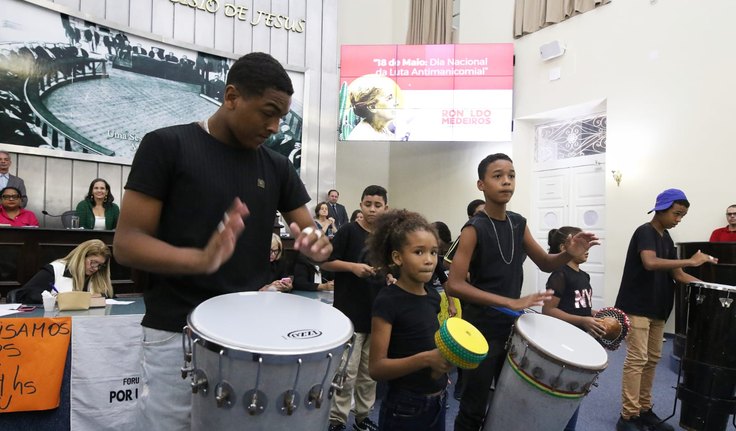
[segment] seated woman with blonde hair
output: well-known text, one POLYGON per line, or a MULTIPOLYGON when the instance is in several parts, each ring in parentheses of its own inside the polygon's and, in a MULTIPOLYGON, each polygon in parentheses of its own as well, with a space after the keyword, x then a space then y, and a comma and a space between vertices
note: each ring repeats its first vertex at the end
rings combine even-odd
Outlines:
POLYGON ((59 292, 86 291, 109 298, 113 297, 113 292, 109 264, 111 254, 109 248, 100 240, 95 239, 84 242, 79 245, 66 256, 43 266, 40 271, 29 280, 17 294, 17 302, 28 303, 42 303, 42 291, 50 291, 54 289, 59 292))
POLYGON ((280 237, 276 234, 272 234, 271 248, 269 257, 270 265, 270 278, 271 282, 258 290, 263 291, 269 291, 290 292, 292 289, 292 278, 288 276, 285 266, 285 261, 282 259, 283 255, 283 245, 280 237))

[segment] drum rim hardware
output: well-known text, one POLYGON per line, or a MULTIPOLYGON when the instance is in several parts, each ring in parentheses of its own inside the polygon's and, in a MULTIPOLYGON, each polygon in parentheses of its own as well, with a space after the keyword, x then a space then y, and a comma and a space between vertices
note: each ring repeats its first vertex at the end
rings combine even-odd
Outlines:
POLYGON ((218 383, 215 387, 215 400, 218 408, 232 408, 236 397, 234 388, 222 377, 222 359, 225 354, 225 350, 220 350, 218 358, 218 383))
POLYGON ((324 376, 320 384, 316 384, 311 387, 305 400, 305 407, 308 409, 317 408, 317 409, 321 408, 323 400, 324 392, 324 387, 328 377, 332 362, 333 358, 333 354, 330 351, 327 355, 328 361, 324 376))
POLYGON ((297 370, 293 388, 286 391, 281 395, 282 399, 282 405, 279 410, 282 415, 290 416, 297 410, 299 402, 299 395, 296 389, 297 389, 302 363, 302 359, 298 357, 297 362, 297 370))
POLYGON ((259 390, 259 388, 261 377, 261 369, 263 362, 263 358, 258 358, 257 363, 258 361, 255 388, 246 392, 243 399, 246 410, 250 416, 259 415, 264 412, 268 404, 268 399, 265 393, 259 390))
POLYGON ((349 359, 352 355, 353 350, 354 346, 354 342, 355 334, 353 340, 349 343, 345 345, 345 348, 348 352, 346 358, 343 353, 344 359, 342 369, 337 372, 334 377, 330 385, 330 389, 328 391, 328 399, 332 399, 333 395, 336 390, 342 390, 345 380, 347 377, 347 368, 349 359))
POLYGON ((517 355, 516 350, 516 346, 512 344, 507 355, 507 362, 520 378, 541 391, 550 395, 561 398, 582 398, 590 392, 591 386, 594 386, 600 374, 604 370, 597 370, 586 368, 577 367, 561 361, 554 357, 550 356, 544 351, 529 343, 525 339, 520 343, 524 345, 524 352, 518 362, 515 359, 517 355), (548 385, 539 381, 544 378, 544 370, 539 367, 535 367, 529 372, 525 371, 529 366, 530 362, 527 356, 530 350, 539 356, 543 357, 549 362, 560 367, 560 371, 556 377, 551 380, 557 384, 552 383, 548 385), (594 376, 591 381, 581 386, 578 382, 572 382, 568 383, 567 391, 558 389, 562 382, 562 375, 564 371, 569 371, 581 374, 589 374, 594 376), (581 390, 576 390, 579 386, 581 390))

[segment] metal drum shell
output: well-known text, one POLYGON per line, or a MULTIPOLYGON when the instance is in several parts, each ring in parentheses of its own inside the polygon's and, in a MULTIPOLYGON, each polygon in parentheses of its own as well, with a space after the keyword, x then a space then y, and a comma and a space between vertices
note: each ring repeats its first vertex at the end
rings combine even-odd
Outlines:
POLYGON ((190 340, 193 372, 189 373, 194 381, 203 375, 208 383, 192 394, 192 430, 231 429, 246 429, 255 431, 324 430, 327 426, 331 401, 328 396, 332 382, 353 331, 352 325, 347 317, 332 307, 315 300, 273 292, 226 294, 205 301, 190 314, 184 336, 190 340), (232 390, 228 402, 218 405, 216 398, 218 385, 232 390), (248 408, 255 393, 259 402, 252 415, 248 408), (310 394, 321 393, 322 397, 318 404, 310 394), (242 328, 242 338, 231 326, 242 328), (229 329, 218 328, 226 324, 229 329))
POLYGON ((563 429, 579 404, 599 375, 608 365, 607 356, 604 350, 592 337, 575 327, 561 320, 541 314, 524 314, 518 318, 508 342, 508 354, 494 392, 483 430, 558 430, 563 429), (559 343, 566 348, 553 353, 549 348, 555 337, 559 337, 559 343), (581 362, 575 362, 575 356, 582 350, 590 351, 581 362), (560 354, 570 348, 569 355, 560 354), (534 327, 534 331, 528 331, 529 327, 534 327))

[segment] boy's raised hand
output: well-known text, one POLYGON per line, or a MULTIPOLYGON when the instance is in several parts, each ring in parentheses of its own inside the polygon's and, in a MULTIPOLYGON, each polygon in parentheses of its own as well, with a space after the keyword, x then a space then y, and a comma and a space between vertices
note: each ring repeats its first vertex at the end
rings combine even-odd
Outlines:
POLYGON ((293 222, 289 225, 292 235, 296 238, 294 242, 294 249, 302 253, 314 262, 323 262, 329 257, 332 252, 332 246, 328 238, 324 236, 322 231, 310 226, 304 229, 300 229, 298 224, 293 222))
POLYGON ((554 291, 550 289, 542 292, 534 293, 511 301, 509 308, 516 311, 535 306, 542 306, 544 302, 548 301, 552 298, 554 291))
POLYGON ((248 206, 238 198, 235 198, 231 206, 224 215, 222 221, 218 224, 217 229, 212 235, 206 246, 202 252, 202 272, 209 274, 217 271, 223 263, 230 259, 234 251, 237 240, 242 233, 245 227, 244 219, 248 217, 249 213, 248 206))
POLYGON ((578 257, 584 255, 592 246, 600 244, 599 239, 595 234, 588 232, 580 232, 573 236, 569 235, 565 242, 565 249, 571 256, 578 257))
POLYGON ((703 253, 700 249, 694 254, 692 255, 690 259, 693 263, 693 266, 699 266, 705 263, 711 263, 718 264, 718 259, 710 255, 703 253))

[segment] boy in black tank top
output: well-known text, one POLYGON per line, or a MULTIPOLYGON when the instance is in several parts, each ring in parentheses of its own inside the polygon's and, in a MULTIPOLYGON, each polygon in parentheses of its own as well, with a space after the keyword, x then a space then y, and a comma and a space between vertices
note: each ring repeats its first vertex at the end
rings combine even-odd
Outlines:
POLYGON ((464 378, 466 382, 455 424, 455 431, 470 430, 477 431, 483 423, 491 383, 499 376, 506 352, 504 347, 515 318, 508 314, 508 310, 522 310, 528 307, 541 305, 552 296, 550 291, 520 297, 523 279, 523 262, 528 255, 541 270, 549 272, 563 265, 574 257, 584 254, 593 245, 597 244, 595 234, 581 232, 567 240, 567 251, 556 254, 549 254, 534 240, 523 216, 506 210, 515 188, 515 171, 511 159, 505 154, 499 153, 488 156, 479 163, 477 187, 485 196, 485 211, 473 217, 464 227, 451 265, 447 288, 448 293, 464 301, 463 317, 478 328, 486 337, 490 347, 488 355, 478 368, 466 371, 464 378))

